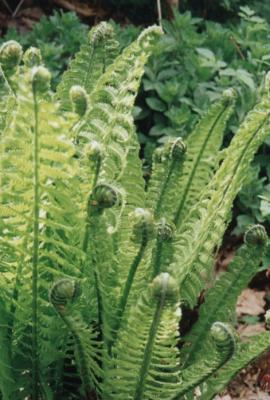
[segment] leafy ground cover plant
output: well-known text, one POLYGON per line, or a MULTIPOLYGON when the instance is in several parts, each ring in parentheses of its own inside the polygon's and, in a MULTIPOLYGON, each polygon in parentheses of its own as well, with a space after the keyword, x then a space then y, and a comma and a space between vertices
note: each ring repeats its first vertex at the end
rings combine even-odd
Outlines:
POLYGON ((54 89, 58 82, 59 83, 60 76, 67 67, 70 60, 79 49, 82 44, 85 43, 88 29, 86 25, 81 22, 77 15, 73 12, 65 13, 61 11, 55 11, 50 17, 42 16, 39 22, 34 24, 32 30, 27 32, 23 32, 23 34, 14 28, 10 28, 2 38, 0 38, 0 43, 10 40, 14 40, 19 41, 24 50, 32 46, 38 47, 40 49, 43 58, 49 68, 52 75, 52 85, 54 89))
POLYGON ((42 64, 40 50, 29 48, 22 56, 22 47, 15 41, 6 42, 0 49, 1 77, 1 127, 0 322, 0 388, 2 399, 116 399, 176 399, 194 398, 194 388, 200 387, 202 399, 210 399, 225 386, 238 371, 270 347, 270 333, 266 331, 243 343, 237 337, 232 325, 236 299, 260 266, 268 238, 262 225, 252 225, 245 234, 245 241, 228 269, 218 280, 212 275, 215 255, 230 219, 233 201, 243 183, 254 154, 269 133, 270 96, 268 76, 259 102, 247 115, 226 151, 219 152, 226 124, 233 112, 236 94, 232 89, 226 90, 218 101, 211 106, 184 143, 181 137, 173 138, 155 152, 151 177, 146 191, 132 114, 132 110, 146 62, 163 31, 157 27, 148 28, 120 54, 113 27, 107 23, 102 23, 90 31, 88 39, 73 60, 55 92, 50 91, 50 73, 42 64), (205 300, 200 309, 200 318, 188 332, 179 332, 179 320, 185 317, 184 309, 196 307, 201 291, 206 289, 205 300))

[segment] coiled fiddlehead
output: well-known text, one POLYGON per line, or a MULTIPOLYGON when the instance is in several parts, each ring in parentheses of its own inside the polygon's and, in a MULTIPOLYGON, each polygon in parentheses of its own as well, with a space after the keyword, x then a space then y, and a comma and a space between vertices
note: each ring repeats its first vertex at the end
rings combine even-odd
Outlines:
POLYGON ((236 343, 233 331, 232 330, 230 325, 220 322, 215 322, 212 326, 210 330, 210 336, 214 343, 217 349, 220 354, 224 354, 224 358, 222 362, 223 363, 227 362, 227 360, 231 358, 235 351, 236 347, 236 343))
POLYGON ((25 52, 23 56, 23 61, 26 67, 31 68, 41 65, 42 61, 42 58, 41 53, 39 49, 34 47, 29 47, 25 52))
POLYGON ((140 243, 143 241, 147 242, 153 235, 155 229, 153 216, 152 214, 149 210, 141 208, 137 208, 129 216, 131 224, 133 225, 133 236, 132 234, 133 239, 136 243, 140 243))
POLYGON ((21 45, 17 42, 13 40, 11 40, 6 42, 1 46, 0 51, 0 63, 2 67, 6 74, 8 74, 13 73, 16 68, 19 64, 21 60, 23 52, 22 49, 21 45))
POLYGON ((124 400, 128 398, 136 400, 147 399, 151 400, 158 399, 169 400, 181 388, 180 379, 178 353, 176 345, 178 338, 178 324, 181 317, 181 311, 178 306, 179 294, 177 284, 167 272, 156 277, 140 297, 136 304, 132 305, 112 351, 113 357, 109 362, 111 369, 105 380, 104 398, 112 400, 124 400), (140 330, 135 329, 140 323, 140 330), (124 351, 128 346, 129 351, 124 351))
POLYGON ((75 112, 81 117, 86 113, 88 105, 88 101, 86 92, 84 88, 78 85, 75 85, 70 88, 69 95, 73 107, 73 111, 75 112))
POLYGON ((159 222, 156 225, 156 241, 152 251, 152 260, 151 265, 152 273, 153 278, 158 275, 161 271, 161 269, 165 270, 169 263, 171 259, 172 255, 172 251, 173 239, 175 235, 175 227, 173 223, 169 223, 165 218, 161 218, 159 222))
POLYGON ((86 327, 82 320, 72 316, 72 309, 68 305, 73 305, 82 293, 81 286, 77 281, 65 278, 54 283, 50 291, 49 297, 52 304, 68 328, 74 339, 76 348, 76 359, 78 364, 83 385, 86 397, 90 394, 91 390, 97 385, 97 377, 100 373, 100 368, 97 363, 98 355, 98 345, 96 339, 96 335, 86 327))
POLYGON ((154 214, 157 219, 158 217, 171 215, 167 212, 170 202, 170 198, 174 189, 174 185, 181 173, 181 168, 184 161, 187 148, 181 137, 177 138, 170 138, 164 146, 155 150, 155 159, 154 166, 148 189, 147 200, 148 207, 152 207, 156 210, 154 214))
POLYGON ((218 370, 232 358, 236 350, 236 342, 234 333, 230 325, 219 322, 215 322, 210 329, 210 339, 216 350, 214 354, 210 355, 206 353, 196 362, 189 367, 183 370, 182 375, 182 383, 181 388, 177 395, 171 400, 179 400, 187 393, 193 390, 218 370))
POLYGON ((212 324, 216 321, 231 322, 234 316, 237 300, 242 291, 247 287, 250 281, 258 270, 265 253, 266 247, 266 240, 267 236, 263 226, 256 225, 247 231, 250 244, 245 244, 237 251, 226 272, 223 273, 215 283, 215 285, 206 292, 204 302, 200 308, 200 318, 193 326, 190 332, 186 335, 184 339, 189 345, 182 348, 182 357, 185 366, 190 365, 195 361, 201 359, 209 347, 209 340, 207 340, 207 335, 212 324), (264 238, 264 244, 259 244, 255 237, 264 238))
POLYGON ((245 234, 244 238, 244 242, 248 245, 255 246, 265 246, 266 242, 267 242, 268 238, 265 228, 261 225, 257 224, 250 227, 248 229, 245 234))
POLYGON ((187 148, 186 144, 183 141, 181 137, 173 141, 170 145, 170 157, 173 159, 182 160, 186 152, 187 148))
POLYGON ((174 235, 175 227, 172 223, 168 223, 165 218, 161 218, 161 219, 156 225, 157 236, 160 241, 164 241, 167 242, 172 240, 174 235))
POLYGON ((121 203, 121 199, 120 192, 113 186, 109 184, 99 184, 94 188, 92 193, 90 202, 92 206, 96 207, 101 210, 103 209, 110 208, 115 207, 113 206, 118 205, 121 203))
POLYGON ((81 288, 80 284, 76 281, 69 279, 64 278, 58 281, 54 284, 49 294, 50 300, 52 304, 59 314, 65 314, 69 304, 73 304, 78 298, 81 294, 81 288))
POLYGON ((33 89, 35 94, 41 95, 45 93, 50 89, 51 75, 49 71, 45 67, 41 66, 37 66, 32 69, 32 81, 33 89))

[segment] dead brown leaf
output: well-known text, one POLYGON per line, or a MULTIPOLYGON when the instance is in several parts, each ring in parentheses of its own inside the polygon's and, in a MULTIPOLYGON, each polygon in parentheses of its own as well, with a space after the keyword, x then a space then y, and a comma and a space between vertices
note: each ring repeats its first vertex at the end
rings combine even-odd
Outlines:
POLYGON ((265 311, 265 307, 266 303, 264 299, 265 295, 265 291, 258 291, 251 289, 247 288, 249 289, 245 289, 239 297, 236 310, 238 316, 245 315, 249 315, 256 316, 264 313, 265 311))
POLYGON ((243 338, 248 338, 253 336, 257 334, 265 331, 265 329, 264 324, 255 324, 251 325, 240 325, 238 329, 238 331, 239 335, 243 338))

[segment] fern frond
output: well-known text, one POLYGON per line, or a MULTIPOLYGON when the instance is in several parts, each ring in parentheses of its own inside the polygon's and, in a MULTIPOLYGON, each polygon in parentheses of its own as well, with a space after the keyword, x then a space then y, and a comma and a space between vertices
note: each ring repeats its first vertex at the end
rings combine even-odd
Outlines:
POLYGON ((180 381, 178 366, 178 352, 176 346, 178 333, 177 328, 180 315, 177 303, 177 290, 174 281, 165 273, 156 278, 151 286, 142 296, 136 305, 132 307, 124 329, 122 329, 117 342, 113 350, 113 356, 108 362, 109 368, 106 372, 103 387, 103 398, 119 400, 129 398, 140 399, 154 399, 158 397, 164 399, 170 399, 179 387, 180 381), (140 329, 136 329, 139 323, 140 329))
POLYGON ((179 176, 182 174, 182 166, 185 159, 186 147, 181 137, 176 139, 170 139, 163 148, 156 149, 155 160, 153 169, 147 192, 147 207, 155 209, 154 216, 158 219, 162 216, 166 216, 170 221, 171 216, 168 210, 172 204, 170 197, 172 193, 171 192, 175 190, 175 185, 178 185, 179 176))
POLYGON ((115 33, 112 25, 106 22, 102 22, 90 31, 88 39, 88 43, 82 45, 80 50, 71 62, 68 70, 63 75, 63 77, 57 89, 57 97, 60 101, 62 110, 72 111, 72 106, 69 97, 69 92, 72 86, 79 85, 83 87, 88 95, 91 93, 96 83, 99 78, 117 55, 118 51, 118 43, 115 37, 115 33))
POLYGON ((9 327, 9 344, 20 390, 33 394, 33 399, 37 397, 40 390, 39 383, 51 360, 51 355, 56 353, 57 342, 50 341, 49 336, 53 335, 52 314, 48 307, 47 294, 51 280, 65 274, 74 276, 75 270, 74 265, 80 266, 82 254, 78 247, 80 236, 80 210, 72 200, 78 198, 76 188, 76 162, 73 158, 74 150, 72 145, 64 136, 67 124, 56 112, 56 107, 41 97, 48 84, 48 72, 42 67, 32 70, 32 75, 27 71, 20 82, 17 94, 17 106, 13 115, 12 122, 7 128, 2 139, 3 156, 1 160, 2 185, 1 192, 1 254, 8 251, 10 259, 8 274, 12 274, 14 282, 9 282, 10 297, 7 303, 10 310, 9 327), (21 374, 24 370, 32 371, 33 376, 21 374), (40 352, 41 358, 37 360, 40 348, 48 350, 40 352), (73 219, 76 215, 76 225, 73 219))
POLYGON ((167 208, 169 212, 170 204, 175 204, 174 198, 177 198, 176 212, 173 208, 173 221, 178 229, 185 219, 187 213, 198 201, 202 191, 209 182, 215 171, 218 159, 217 154, 221 146, 226 125, 234 109, 236 93, 231 89, 227 89, 223 93, 222 97, 217 103, 213 104, 197 125, 192 133, 188 137, 186 142, 187 148, 186 161, 183 166, 183 172, 178 182, 172 187, 170 197, 168 197, 167 208))
POLYGON ((7 123, 7 119, 11 112, 12 106, 14 106, 15 102, 15 97, 2 68, 0 64, 0 136, 2 135, 5 127, 7 123))
POLYGON ((73 317, 70 309, 72 305, 76 300, 80 294, 80 289, 77 283, 69 279, 63 279, 56 282, 52 288, 50 294, 50 299, 57 312, 64 322, 72 335, 75 343, 76 353, 76 360, 78 364, 81 377, 86 397, 90 396, 91 390, 98 387, 98 379, 101 375, 101 371, 98 362, 98 346, 97 335, 88 328, 78 316, 77 317, 73 317))
POLYGON ((246 232, 246 244, 241 247, 237 252, 229 266, 228 271, 224 272, 220 278, 215 283, 213 287, 206 294, 204 303, 200 308, 200 317, 191 330, 184 339, 188 346, 182 352, 182 358, 185 362, 185 365, 190 365, 196 360, 200 359, 204 354, 209 353, 210 345, 207 336, 211 326, 215 321, 228 322, 233 322, 236 305, 238 297, 248 284, 257 271, 263 258, 265 252, 267 237, 264 227, 259 225, 255 225, 246 232))
POLYGON ((270 103, 268 94, 265 94, 255 108, 249 113, 233 139, 227 151, 227 156, 207 187, 199 202, 192 210, 188 218, 188 222, 183 228, 177 239, 178 241, 175 246, 174 262, 169 266, 178 278, 180 283, 182 299, 192 307, 196 304, 196 300, 198 295, 204 286, 205 279, 212 270, 213 262, 213 253, 215 248, 219 247, 222 236, 229 220, 230 210, 234 199, 243 184, 245 172, 253 158, 256 151, 268 134, 269 120, 269 109, 270 103))
POLYGON ((206 382, 201 398, 203 400, 211 400, 218 393, 222 391, 225 387, 236 375, 239 372, 249 364, 269 349, 270 345, 270 332, 264 332, 250 338, 247 342, 238 345, 238 349, 235 353, 230 362, 220 369, 215 376, 210 377, 206 382))
POLYGON ((191 366, 183 370, 182 377, 183 382, 181 386, 180 390, 172 400, 179 400, 188 392, 192 391, 210 376, 211 376, 225 364, 230 360, 235 352, 236 344, 234 334, 229 325, 219 322, 215 322, 212 326, 210 331, 211 345, 216 347, 211 357, 208 356, 207 353, 191 366))

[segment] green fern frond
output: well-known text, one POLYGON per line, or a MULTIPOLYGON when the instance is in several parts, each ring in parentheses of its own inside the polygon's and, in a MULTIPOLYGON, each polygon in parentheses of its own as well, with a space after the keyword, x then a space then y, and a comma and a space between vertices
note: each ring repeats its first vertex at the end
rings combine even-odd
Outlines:
POLYGON ((178 278, 180 284, 182 299, 192 307, 196 304, 197 297, 204 286, 204 282, 211 271, 213 266, 213 255, 214 249, 219 247, 221 239, 229 220, 230 210, 234 199, 243 184, 246 169, 248 168, 254 156, 255 152, 268 135, 269 119, 269 109, 270 103, 268 94, 265 94, 255 108, 249 113, 236 134, 227 150, 227 155, 220 167, 207 187, 198 204, 192 209, 187 221, 177 239, 175 246, 175 261, 171 264, 170 268, 178 278))
POLYGON ((265 253, 267 236, 264 227, 259 225, 255 225, 246 232, 247 243, 240 248, 237 252, 229 266, 228 271, 224 272, 220 278, 218 278, 213 287, 206 294, 204 303, 200 308, 200 317, 197 323, 192 327, 191 331, 184 339, 188 346, 182 352, 182 359, 185 360, 185 365, 190 365, 208 352, 211 347, 207 339, 207 335, 212 324, 216 321, 229 322, 233 322, 236 305, 238 297, 248 284, 257 271, 265 253))
POLYGON ((112 63, 118 52, 118 43, 115 37, 115 33, 112 25, 106 22, 102 22, 90 31, 87 44, 83 44, 76 56, 71 62, 68 70, 63 75, 63 77, 57 89, 57 98, 60 100, 61 108, 67 111, 72 111, 72 106, 69 97, 69 92, 72 86, 79 85, 83 87, 88 95, 91 93, 97 81, 104 72, 108 66, 112 63))
POLYGON ((7 124, 7 120, 11 113, 12 107, 15 103, 15 97, 6 77, 2 68, 0 64, 0 137, 3 133, 4 129, 7 124))
MULTIPOLYGON (((48 72, 42 67, 32 70, 32 76, 27 71, 20 83, 17 94, 17 106, 13 114, 13 118, 2 139, 3 156, 1 160, 2 190, 0 207, 2 216, 1 237, 1 254, 8 250, 11 261, 9 274, 13 274, 14 282, 9 284, 10 296, 9 306, 10 310, 9 328, 10 336, 10 346, 14 363, 18 365, 18 372, 26 368, 33 373, 32 379, 25 375, 25 389, 28 394, 29 384, 34 383, 32 388, 33 398, 37 398, 40 389, 38 375, 42 377, 41 369, 46 372, 46 354, 56 354, 55 344, 46 337, 49 332, 46 316, 51 314, 48 310, 47 294, 52 277, 75 273, 74 265, 80 265, 81 253, 77 247, 80 236, 79 225, 74 229, 73 217, 77 212, 76 223, 80 221, 80 212, 70 198, 71 192, 77 197, 74 185, 76 181, 76 162, 72 159, 75 149, 63 136, 67 123, 55 113, 55 106, 42 98, 42 93, 48 86, 48 72), (41 352, 44 359, 37 360, 38 347, 45 348, 49 344, 50 352, 41 352), (60 204, 66 204, 66 211, 60 204)), ((18 384, 23 382, 18 378, 18 384)))
POLYGON ((240 371, 257 358, 270 348, 270 332, 263 332, 257 335, 256 335, 251 338, 246 342, 238 345, 238 349, 235 353, 230 362, 220 369, 215 376, 210 377, 206 382, 203 391, 201 398, 203 400, 209 400, 213 399, 216 394, 222 391, 225 387, 236 375, 240 371))
POLYGON ((177 184, 182 173, 182 166, 185 160, 186 146, 180 137, 176 139, 170 139, 163 148, 156 149, 155 160, 153 169, 147 192, 147 207, 155 209, 154 215, 157 219, 165 215, 170 220, 171 215, 168 212, 168 208, 172 207, 172 202, 170 201, 171 191, 175 190, 175 185, 177 184))
POLYGON ((178 352, 176 347, 178 336, 177 330, 180 316, 177 301, 178 296, 175 283, 169 275, 165 273, 156 278, 149 289, 142 296, 136 305, 132 307, 124 329, 122 329, 117 342, 112 352, 113 356, 108 362, 108 369, 103 386, 103 397, 107 399, 123 399, 132 398, 137 400, 144 399, 154 399, 158 398, 169 399, 179 389, 180 381, 178 362, 178 352), (135 328, 139 325, 140 329, 135 328))
POLYGON ((98 364, 99 360, 98 349, 99 345, 97 339, 97 334, 91 331, 78 316, 72 316, 71 308, 73 303, 76 301, 80 294, 80 288, 77 283, 69 279, 63 279, 56 282, 52 288, 50 294, 50 299, 54 307, 72 335, 74 340, 76 352, 76 360, 79 367, 80 377, 81 377, 85 395, 87 398, 95 387, 98 391, 98 381, 101 374, 101 370, 98 364))
POLYGON ((186 142, 187 148, 186 161, 183 166, 183 172, 177 185, 172 186, 170 196, 168 193, 167 209, 169 209, 169 205, 174 203, 174 195, 177 200, 176 211, 173 210, 173 222, 179 230, 189 211, 198 201, 202 191, 209 182, 214 173, 217 168, 218 159, 217 155, 222 143, 224 132, 228 121, 234 110, 236 93, 232 89, 228 89, 223 92, 221 99, 210 107, 209 111, 203 116, 193 131, 188 137, 186 142))
POLYGON ((217 371, 233 357, 236 347, 236 343, 233 331, 229 325, 219 322, 215 322, 211 328, 210 332, 211 347, 215 346, 211 356, 206 353, 195 363, 183 370, 182 377, 183 382, 181 386, 180 390, 172 400, 180 400, 187 393, 193 390, 209 377, 213 375, 217 371))

